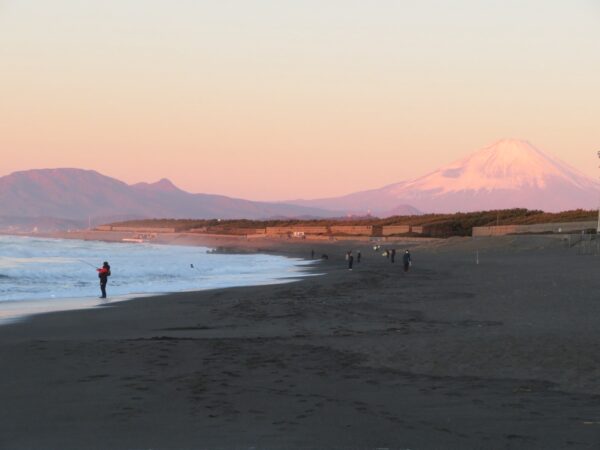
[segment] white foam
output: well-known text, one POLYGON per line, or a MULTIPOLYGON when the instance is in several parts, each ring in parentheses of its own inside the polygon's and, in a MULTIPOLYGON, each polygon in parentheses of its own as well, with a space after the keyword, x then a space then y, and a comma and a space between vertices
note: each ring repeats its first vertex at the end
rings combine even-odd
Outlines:
POLYGON ((207 253, 208 248, 144 244, 103 243, 104 242, 0 236, 0 322, 31 314, 94 307, 150 293, 156 294, 229 287, 288 282, 304 275, 302 269, 309 261, 264 254, 223 254, 207 253), (109 279, 107 289, 109 298, 107 302, 100 299, 99 281, 94 266, 100 267, 105 260, 110 262, 112 275, 109 279))

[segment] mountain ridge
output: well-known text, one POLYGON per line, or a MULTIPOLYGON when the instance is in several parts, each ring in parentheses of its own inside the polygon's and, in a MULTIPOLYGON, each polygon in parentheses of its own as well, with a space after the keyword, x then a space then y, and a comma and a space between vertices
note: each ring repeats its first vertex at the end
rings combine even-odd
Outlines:
POLYGON ((341 209, 359 211, 369 209, 380 215, 385 215, 399 204, 407 204, 425 213, 448 213, 460 211, 465 212, 492 209, 525 208, 557 211, 580 208, 597 208, 600 191, 600 184, 586 176, 559 159, 537 148, 527 141, 519 139, 502 139, 447 165, 419 177, 373 189, 353 193, 338 197, 311 200, 291 201, 295 204, 332 209, 341 209))
POLYGON ((96 223, 110 217, 133 218, 137 219, 162 217, 203 219, 212 218, 232 219, 309 218, 337 217, 350 214, 359 216, 371 214, 382 217, 397 215, 416 215, 426 213, 448 213, 500 209, 523 208, 553 212, 580 208, 589 209, 597 208, 600 197, 600 184, 554 156, 544 152, 525 140, 503 139, 424 175, 378 188, 351 193, 344 196, 309 200, 294 200, 286 202, 258 202, 228 197, 216 194, 195 194, 184 191, 166 178, 150 183, 128 184, 93 170, 72 168, 39 169, 15 172, 0 178, 0 217, 63 219, 67 221, 88 221, 90 217, 96 223))
POLYGON ((256 202, 212 194, 194 194, 181 190, 169 180, 164 178, 154 183, 140 183, 129 185, 117 179, 103 175, 93 170, 69 168, 56 168, 52 169, 35 169, 27 171, 18 171, 0 178, 0 216, 7 218, 46 218, 63 219, 67 221, 85 221, 92 220, 96 224, 109 217, 154 218, 162 217, 207 219, 211 218, 234 219, 242 218, 257 219, 265 219, 273 217, 330 217, 336 213, 315 208, 276 203, 256 202))

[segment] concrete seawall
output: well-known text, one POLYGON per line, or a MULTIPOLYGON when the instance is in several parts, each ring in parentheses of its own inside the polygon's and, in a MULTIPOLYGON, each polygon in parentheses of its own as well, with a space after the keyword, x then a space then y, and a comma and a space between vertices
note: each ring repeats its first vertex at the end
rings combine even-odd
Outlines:
POLYGON ((499 236, 511 234, 544 233, 569 233, 580 232, 585 230, 596 229, 597 225, 597 221, 584 221, 582 222, 573 222, 551 223, 528 225, 506 225, 482 227, 473 227, 472 236, 476 237, 485 236, 499 236))

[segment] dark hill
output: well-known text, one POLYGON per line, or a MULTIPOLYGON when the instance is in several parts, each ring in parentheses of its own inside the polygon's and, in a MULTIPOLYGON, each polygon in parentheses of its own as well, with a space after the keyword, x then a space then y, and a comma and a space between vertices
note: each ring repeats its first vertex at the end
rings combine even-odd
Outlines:
POLYGON ((218 195, 188 193, 178 188, 166 178, 154 183, 141 183, 130 185, 94 171, 69 168, 21 171, 0 178, 0 215, 5 223, 10 222, 11 217, 23 219, 50 218, 74 221, 81 221, 87 224, 89 217, 93 223, 105 222, 114 217, 129 218, 158 218, 163 217, 205 219, 215 218, 228 219, 265 219, 275 217, 326 217, 335 215, 322 209, 277 203, 257 202, 218 195))

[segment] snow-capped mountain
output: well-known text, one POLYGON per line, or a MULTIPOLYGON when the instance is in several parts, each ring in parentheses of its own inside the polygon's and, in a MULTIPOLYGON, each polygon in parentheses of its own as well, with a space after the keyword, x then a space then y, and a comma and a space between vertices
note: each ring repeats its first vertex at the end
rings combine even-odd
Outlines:
POLYGON ((301 205, 333 209, 359 211, 368 209, 379 215, 387 215, 400 204, 408 204, 424 212, 444 212, 471 211, 520 207, 531 209, 539 209, 552 212, 580 208, 592 209, 597 207, 600 199, 600 184, 557 158, 546 153, 524 140, 507 139, 501 140, 466 157, 422 177, 386 186, 380 189, 359 192, 336 198, 302 201, 296 202, 301 205))

